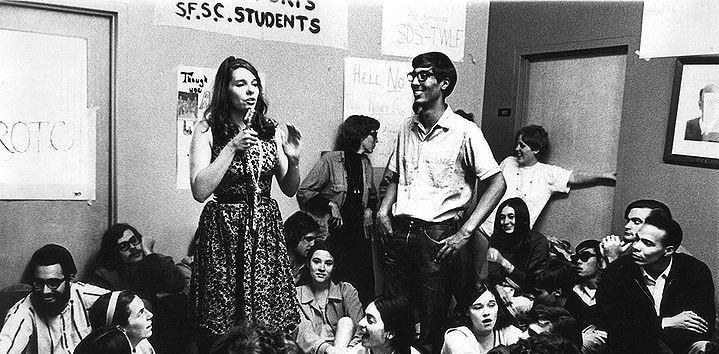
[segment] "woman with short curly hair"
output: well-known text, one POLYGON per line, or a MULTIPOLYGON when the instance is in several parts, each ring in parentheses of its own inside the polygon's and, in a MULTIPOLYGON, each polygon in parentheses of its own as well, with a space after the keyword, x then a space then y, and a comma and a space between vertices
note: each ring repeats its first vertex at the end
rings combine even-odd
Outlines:
POLYGON ((301 208, 315 217, 320 223, 328 229, 329 241, 336 250, 336 257, 343 260, 345 267, 335 275, 337 279, 353 284, 357 289, 362 303, 366 305, 374 296, 374 278, 372 264, 372 253, 371 242, 367 233, 367 227, 372 224, 372 216, 377 204, 377 195, 374 183, 372 166, 367 155, 372 153, 378 140, 376 135, 381 124, 375 118, 359 115, 352 115, 341 124, 336 141, 337 150, 324 153, 300 185, 297 195, 301 208))

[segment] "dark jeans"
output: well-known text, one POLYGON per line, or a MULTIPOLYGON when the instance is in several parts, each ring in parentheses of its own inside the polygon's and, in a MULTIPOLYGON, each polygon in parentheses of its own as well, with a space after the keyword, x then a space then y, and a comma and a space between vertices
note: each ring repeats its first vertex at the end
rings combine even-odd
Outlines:
POLYGON ((442 245, 437 243, 457 232, 457 223, 453 221, 444 223, 428 223, 417 220, 399 218, 393 221, 393 232, 386 246, 385 261, 385 292, 391 296, 401 296, 406 297, 419 316, 421 326, 420 343, 424 345, 428 344, 432 346, 434 352, 440 352, 443 340, 443 327, 448 316, 448 311, 452 286, 457 279, 459 267, 456 255, 452 259, 439 262, 435 262, 435 258, 442 245))

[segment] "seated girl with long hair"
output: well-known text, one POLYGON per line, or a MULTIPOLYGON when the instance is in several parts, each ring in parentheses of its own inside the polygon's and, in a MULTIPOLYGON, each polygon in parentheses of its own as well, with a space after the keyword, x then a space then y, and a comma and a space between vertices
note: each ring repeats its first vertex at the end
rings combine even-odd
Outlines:
POLYGON ((408 301, 404 298, 400 297, 380 296, 370 303, 365 310, 365 316, 359 323, 358 333, 361 337, 361 343, 351 348, 347 353, 356 354, 420 354, 418 350, 412 346, 415 336, 414 316, 408 301))
POLYGON ((363 316, 362 308, 357 291, 352 284, 344 282, 333 282, 332 276, 336 266, 335 259, 324 241, 319 240, 308 250, 304 272, 296 288, 296 292, 301 314, 297 343, 301 350, 308 353, 335 353, 344 351, 348 346, 355 332, 355 328, 363 316))
POLYGON ((464 290, 458 306, 463 310, 463 317, 458 320, 460 326, 447 330, 444 337, 445 339, 441 354, 463 354, 467 353, 480 354, 486 353, 493 348, 502 345, 509 345, 515 343, 521 338, 528 337, 525 333, 510 323, 512 318, 497 292, 496 288, 480 282, 468 285, 464 290))

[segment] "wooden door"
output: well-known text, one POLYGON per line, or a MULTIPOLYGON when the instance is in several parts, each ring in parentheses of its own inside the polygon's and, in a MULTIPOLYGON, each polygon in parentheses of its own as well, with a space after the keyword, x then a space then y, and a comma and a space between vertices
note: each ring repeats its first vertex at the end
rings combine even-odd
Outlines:
MULTIPOLYGON (((98 248, 102 234, 114 217, 112 154, 113 147, 112 140, 114 37, 116 14, 93 10, 86 10, 45 5, 0 3, 0 29, 21 33, 78 38, 85 41, 87 50, 87 108, 96 109, 95 138, 95 200, 0 200, 0 267, 3 271, 0 276, 0 286, 17 281, 32 253, 44 244, 57 243, 66 246, 73 255, 82 277, 84 267, 98 248)), ((2 71, 23 70, 41 75, 42 65, 34 67, 0 67, 0 78, 6 77, 2 71)), ((47 52, 42 59, 33 58, 32 63, 58 60, 51 52, 47 52)), ((43 105, 47 99, 42 94, 28 93, 38 105, 43 105)), ((57 83, 47 82, 43 90, 57 90, 57 83)), ((0 97, 0 105, 10 105, 14 103, 4 101, 0 97)), ((54 107, 46 107, 51 111, 54 107)))
MULTIPOLYGON (((618 143, 623 98, 626 58, 626 47, 612 47, 614 48, 539 54, 526 57, 526 80, 521 125, 535 124, 543 126, 549 134, 550 153, 545 162, 569 169, 600 172, 616 171, 618 143)), ((550 201, 535 225, 535 229, 546 235, 568 240, 574 245, 585 239, 599 239, 611 233, 614 189, 610 186, 596 186, 587 188, 574 188, 568 195, 556 194, 550 201)))

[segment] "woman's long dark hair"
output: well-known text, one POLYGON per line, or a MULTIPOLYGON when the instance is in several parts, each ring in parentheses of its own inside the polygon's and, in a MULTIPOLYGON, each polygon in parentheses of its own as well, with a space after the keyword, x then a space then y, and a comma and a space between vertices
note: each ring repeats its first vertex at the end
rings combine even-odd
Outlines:
POLYGON ((475 301, 483 294, 488 291, 494 296, 498 307, 498 313, 494 329, 501 329, 513 324, 516 322, 510 313, 495 287, 484 282, 472 282, 464 287, 461 298, 457 301, 461 311, 454 320, 454 326, 465 325, 472 330, 473 326, 469 313, 470 308, 475 301))
POLYGON ((273 139, 277 123, 265 115, 268 106, 264 96, 262 83, 257 70, 252 64, 243 59, 230 56, 221 63, 217 71, 215 78, 212 97, 209 108, 205 112, 205 118, 208 122, 213 134, 214 144, 223 146, 239 132, 238 128, 230 118, 231 104, 228 98, 228 87, 232 79, 232 73, 239 68, 244 68, 251 72, 258 82, 259 92, 257 102, 255 106, 255 114, 251 122, 250 127, 258 133, 258 137, 263 140, 268 140, 273 139))
POLYGON ((490 240, 490 246, 496 248, 501 251, 502 250, 514 249, 523 243, 527 239, 529 230, 530 218, 528 208, 525 202, 520 198, 515 197, 506 200, 498 206, 494 223, 494 232, 490 240), (515 222, 514 230, 512 234, 507 234, 502 228, 500 222, 500 217, 501 211, 507 206, 514 208, 515 222))
POLYGON ((381 317, 384 327, 385 332, 391 332, 394 334, 390 344, 393 350, 398 354, 410 354, 411 345, 414 340, 415 333, 413 312, 411 307, 406 299, 402 297, 398 297, 380 296, 373 301, 381 317))

